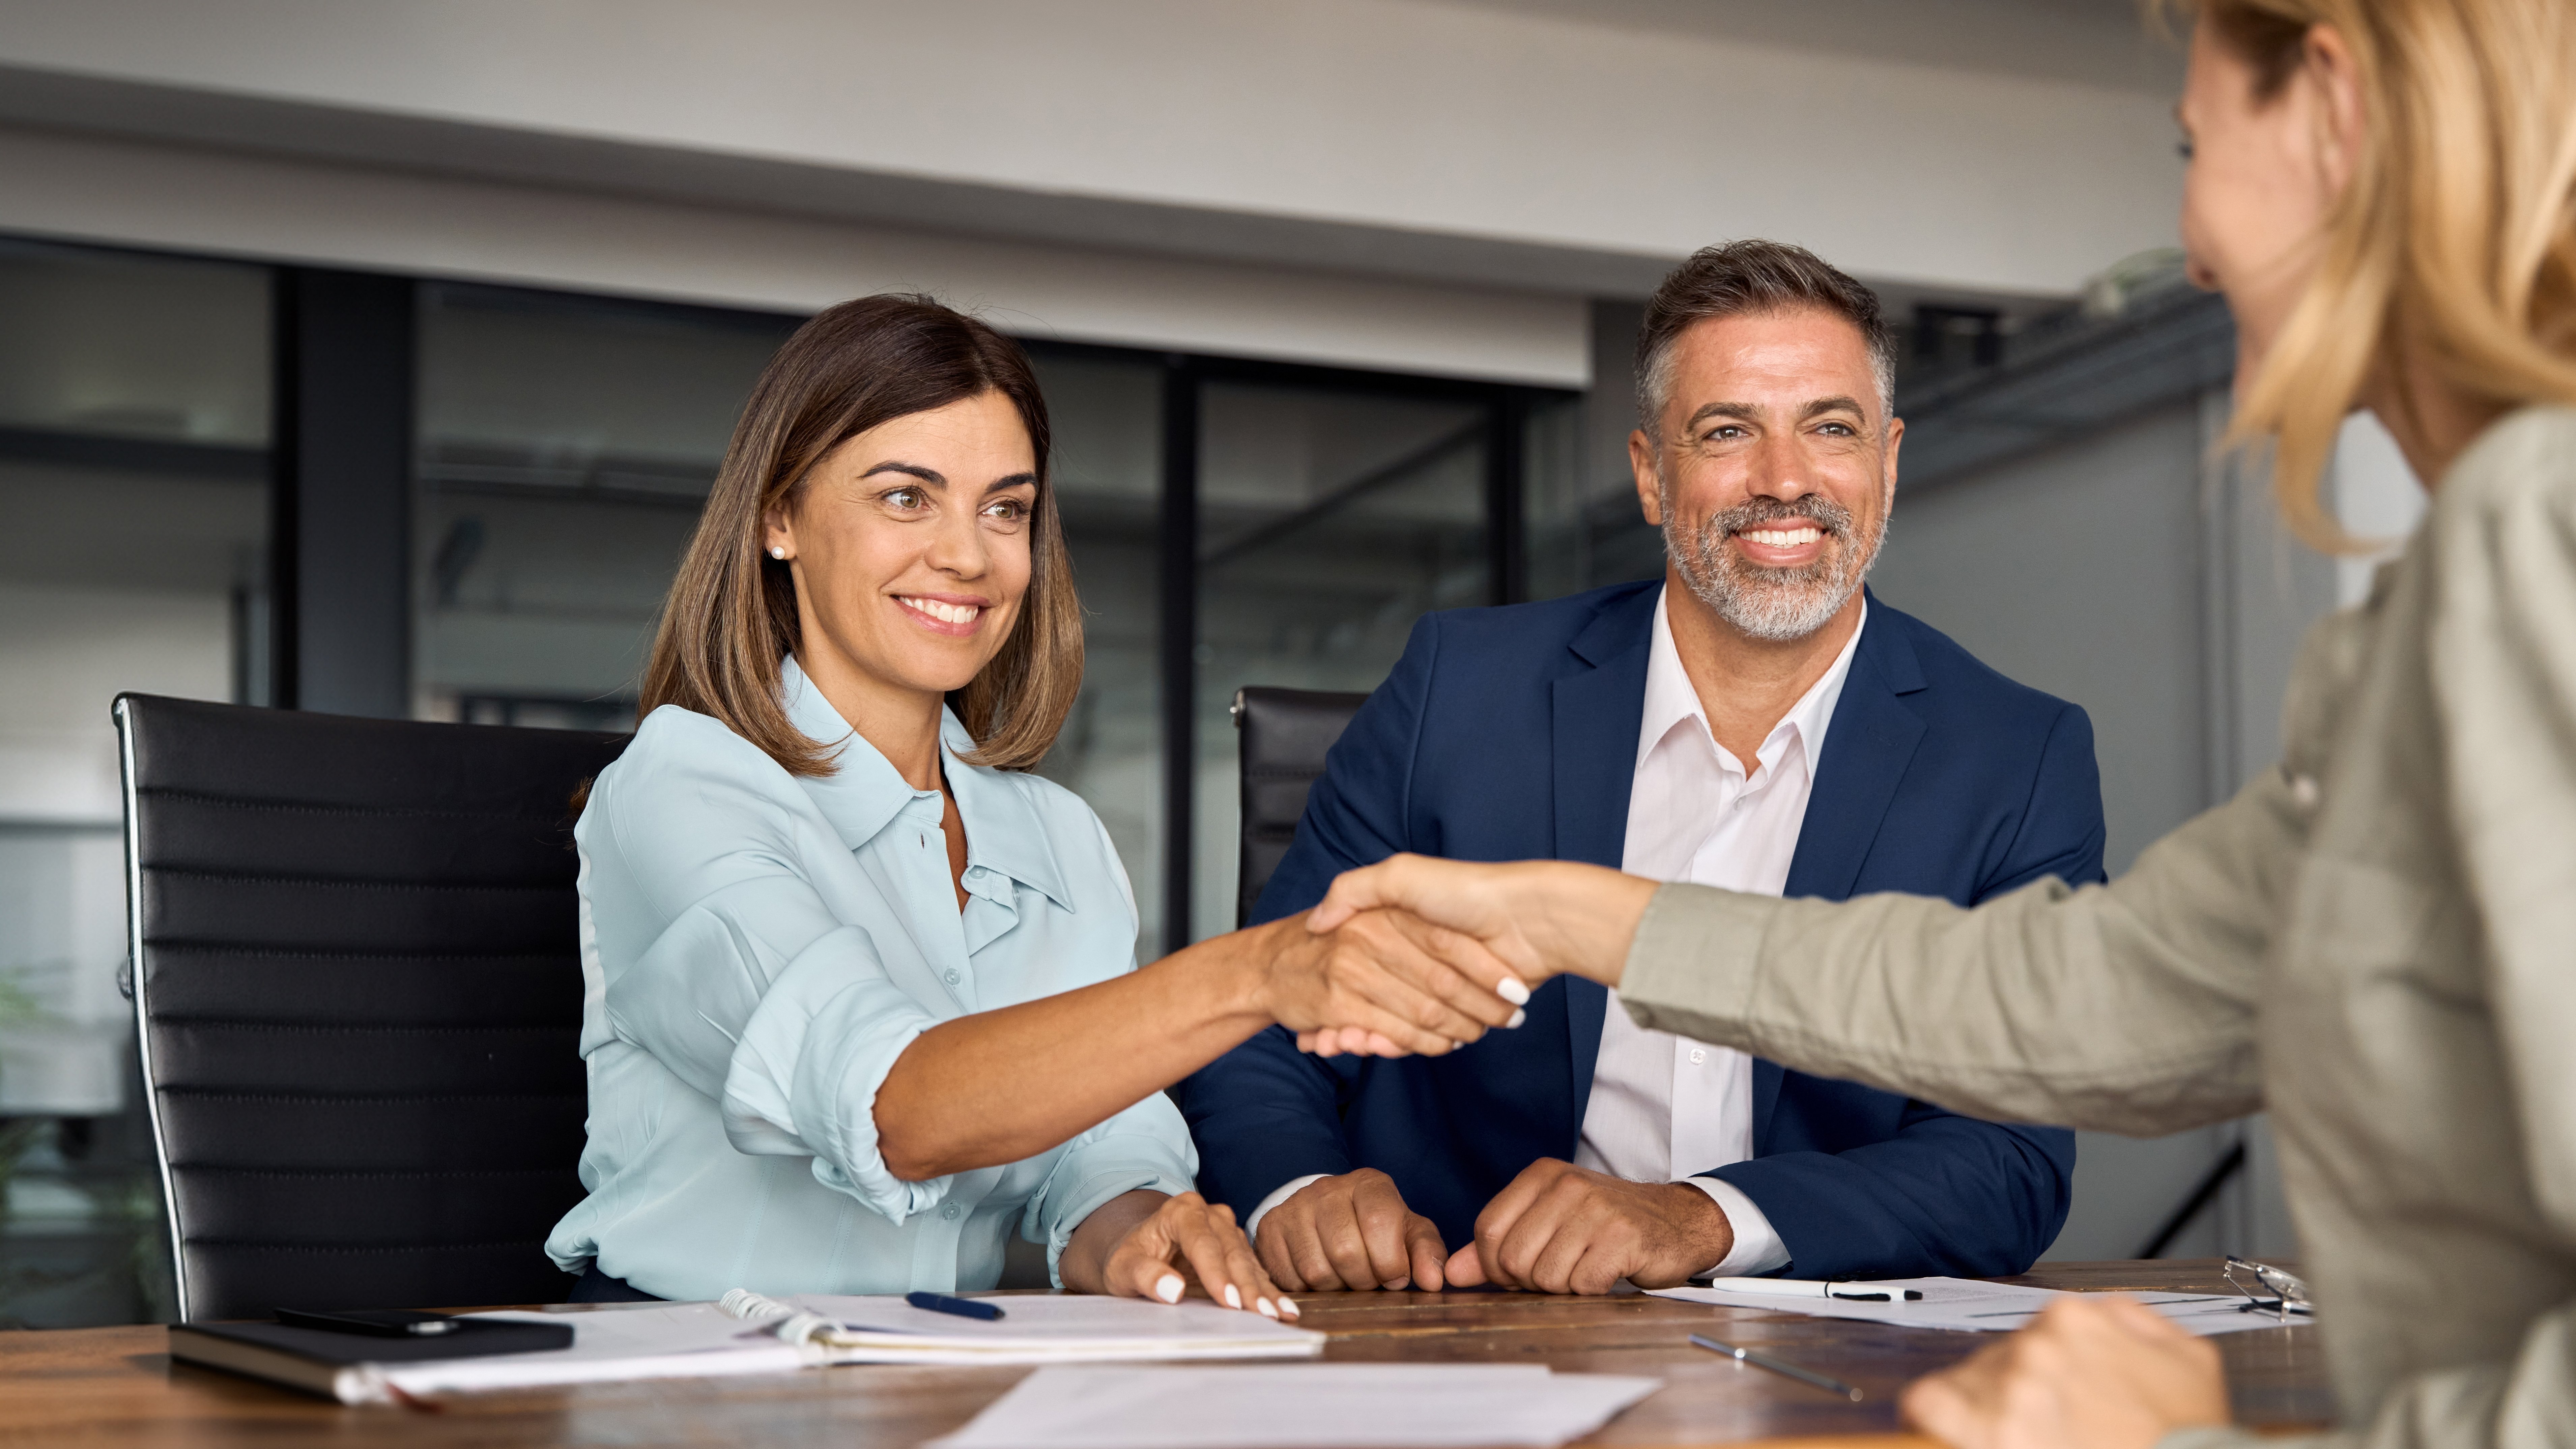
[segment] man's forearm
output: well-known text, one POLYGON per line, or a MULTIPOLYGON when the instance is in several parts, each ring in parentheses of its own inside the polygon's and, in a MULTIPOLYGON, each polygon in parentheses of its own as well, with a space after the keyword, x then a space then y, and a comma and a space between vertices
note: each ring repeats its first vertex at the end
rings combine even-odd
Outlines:
POLYGON ((1753 1276, 1773 1272, 1791 1262, 1791 1256, 1768 1216, 1742 1188, 1721 1178, 1703 1175, 1688 1179, 1688 1185, 1708 1196, 1726 1222, 1726 1237, 1715 1258, 1694 1270, 1692 1276, 1711 1274, 1753 1276))

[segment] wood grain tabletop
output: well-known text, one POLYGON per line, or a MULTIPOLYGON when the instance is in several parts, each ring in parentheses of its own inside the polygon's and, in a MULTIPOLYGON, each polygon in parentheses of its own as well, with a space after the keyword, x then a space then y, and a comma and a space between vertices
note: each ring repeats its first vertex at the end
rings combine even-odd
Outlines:
MULTIPOLYGON (((959 1427, 1029 1370, 859 1365, 766 1377, 658 1381, 457 1397, 424 1407, 343 1406, 249 1379, 169 1361, 163 1327, 0 1333, 0 1442, 196 1449, 200 1446, 265 1445, 516 1448, 539 1445, 888 1448, 915 1445, 959 1427)), ((1666 1386, 1583 1443, 1621 1446, 1692 1446, 1774 1441, 1787 1445, 1905 1446, 1894 1404, 1901 1385, 1992 1340, 1969 1335, 1688 1304, 1638 1295, 1573 1298, 1486 1292, 1304 1294, 1302 1323, 1332 1335, 1324 1357, 1333 1362, 1544 1363, 1560 1371, 1638 1374, 1661 1378, 1666 1386), (1862 1387, 1868 1397, 1857 1404, 1688 1345, 1694 1330, 1759 1348, 1862 1387)), ((2231 1333, 2221 1343, 2239 1421, 2279 1429, 2320 1425, 2332 1416, 2315 1328, 2231 1333)), ((2055 1288, 2221 1290, 2216 1261, 2053 1264, 2015 1281, 2055 1288)))

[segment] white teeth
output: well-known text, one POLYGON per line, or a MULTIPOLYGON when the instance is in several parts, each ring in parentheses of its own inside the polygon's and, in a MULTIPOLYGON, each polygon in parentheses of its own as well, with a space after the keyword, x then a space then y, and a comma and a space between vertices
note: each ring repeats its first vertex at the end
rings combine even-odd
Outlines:
POLYGON ((1742 536, 1750 541, 1774 547, 1794 547, 1816 542, 1821 536, 1821 530, 1813 526, 1799 529, 1785 530, 1777 529, 1744 531, 1742 536))
POLYGON ((972 605, 954 605, 922 598, 900 597, 900 603, 941 621, 952 623, 965 623, 973 621, 981 613, 981 607, 972 605))

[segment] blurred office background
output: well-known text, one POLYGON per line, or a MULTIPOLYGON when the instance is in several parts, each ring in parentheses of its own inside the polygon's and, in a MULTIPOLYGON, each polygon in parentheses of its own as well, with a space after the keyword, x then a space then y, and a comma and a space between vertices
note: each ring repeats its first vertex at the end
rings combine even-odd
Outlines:
MULTIPOLYGON (((2260 472, 2214 459, 2233 363, 2224 310, 2179 283, 2173 54, 2122 0, 1132 0, 887 3, 428 0, 392 7, 305 0, 0 0, 0 1225, 0 1325, 135 1321, 167 1311, 159 1202, 122 992, 125 900, 111 698, 119 689, 459 722, 627 728, 658 602, 752 377, 803 314, 870 290, 928 290, 1028 340, 1055 409, 1064 507, 1091 632, 1086 690, 1047 770, 1099 809, 1137 885, 1146 958, 1233 921, 1234 759, 1226 703, 1242 684, 1371 688, 1424 610, 1560 595, 1661 570, 1623 462, 1640 301, 1693 246, 1745 235, 1798 240, 1879 287, 1904 335, 1905 480, 1876 588, 2016 677, 2087 705, 2099 735, 2113 865, 2271 762, 2280 684, 2303 626, 2366 586, 2367 566, 2305 555, 2274 528, 2260 472)), ((2088 1137, 2061 1257, 2294 1251, 2259 1119, 2147 1143, 2088 1137)), ((2382 435, 2356 424, 2334 482, 2355 527, 2395 535, 2411 523, 2411 489, 2382 435)))

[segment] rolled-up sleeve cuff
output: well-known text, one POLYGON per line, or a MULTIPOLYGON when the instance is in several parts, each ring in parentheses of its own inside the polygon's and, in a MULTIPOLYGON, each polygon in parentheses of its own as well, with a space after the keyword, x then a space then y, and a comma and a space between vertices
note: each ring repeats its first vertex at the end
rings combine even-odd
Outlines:
POLYGON ((1061 1289, 1060 1256, 1080 1223, 1113 1198, 1130 1191, 1149 1190, 1175 1196, 1195 1190, 1197 1156, 1186 1125, 1167 1096, 1156 1092, 1070 1143, 1025 1211, 1024 1236, 1047 1244, 1050 1279, 1061 1289))
POLYGON ((1726 1257, 1697 1276, 1758 1276, 1778 1271, 1791 1263, 1791 1254, 1765 1214, 1739 1186, 1715 1177, 1691 1177, 1678 1179, 1704 1191, 1727 1217, 1733 1233, 1733 1245, 1726 1257))
MULTIPOLYGON (((1059 1261, 1073 1233, 1090 1215, 1116 1197, 1132 1191, 1153 1190, 1172 1197, 1195 1189, 1186 1173, 1175 1175, 1169 1165, 1140 1160, 1108 1161, 1095 1159, 1083 1163, 1079 1174, 1067 1184, 1051 1183, 1033 1207, 1045 1242, 1050 1279, 1057 1289, 1064 1288, 1059 1261)), ((1065 1175, 1062 1163, 1057 1173, 1065 1175)))
POLYGON ((873 1113, 874 1099, 901 1053, 935 1021, 884 977, 863 930, 844 928, 814 942, 778 976, 749 1020, 730 1060, 720 1110, 729 1141, 745 1154, 812 1157, 815 1180, 858 1201, 898 1225, 941 1202, 953 1179, 946 1176, 915 1182, 895 1177, 883 1158, 873 1113))

